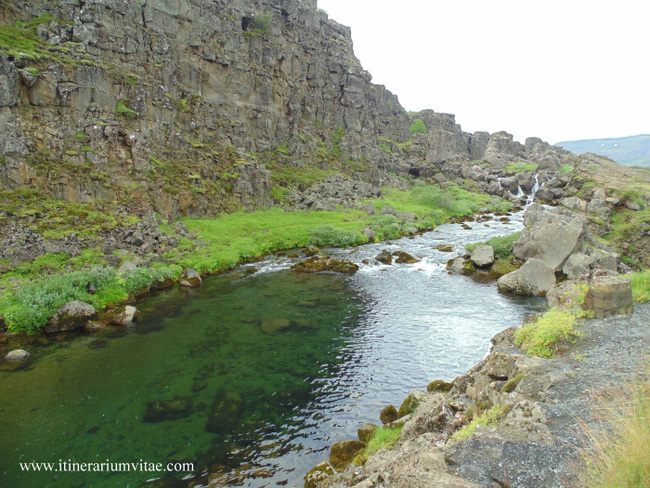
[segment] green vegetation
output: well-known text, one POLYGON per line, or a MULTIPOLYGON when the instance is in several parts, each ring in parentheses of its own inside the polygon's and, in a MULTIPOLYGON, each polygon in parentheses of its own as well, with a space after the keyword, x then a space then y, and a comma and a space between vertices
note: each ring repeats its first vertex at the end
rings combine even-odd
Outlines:
POLYGON ((543 315, 524 324, 515 334, 515 344, 523 349, 530 355, 538 356, 544 358, 553 358, 560 342, 575 342, 576 339, 582 337, 582 333, 575 330, 574 327, 579 316, 585 316, 585 313, 563 308, 554 307, 543 315))
POLYGON ((568 166, 563 166, 559 169, 559 173, 563 174, 567 174, 572 172, 574 168, 573 169, 573 166, 566 165, 568 166))
POLYGON ((517 162, 519 163, 509 163, 506 167, 507 172, 515 172, 535 171, 537 168, 539 164, 531 163, 517 162))
POLYGON ((192 248, 185 253, 174 250, 164 256, 168 259, 175 260, 184 266, 192 267, 202 272, 211 272, 230 268, 242 261, 256 258, 273 251, 307 246, 312 241, 326 236, 339 238, 342 234, 334 231, 355 232, 356 244, 368 241, 360 232, 366 226, 367 214, 361 211, 339 212, 296 212, 286 213, 277 207, 250 213, 238 212, 221 216, 215 219, 194 219, 182 220, 191 232, 195 232, 207 244, 206 248, 192 248), (333 229, 328 233, 323 230, 329 227, 333 229))
POLYGON ((634 299, 640 303, 650 300, 650 270, 646 270, 641 272, 635 273, 629 276, 631 279, 632 290, 634 299))
POLYGON ((646 380, 638 385, 631 385, 609 398, 601 398, 599 408, 604 428, 595 430, 585 425, 585 437, 590 441, 591 449, 586 453, 587 469, 582 475, 582 486, 588 486, 592 488, 637 488, 646 487, 650 476, 650 382, 646 380))
POLYGON ((403 426, 396 427, 381 427, 374 431, 373 437, 362 451, 356 457, 353 462, 357 465, 361 465, 365 463, 369 457, 381 449, 392 449, 399 438, 401 434, 403 426))
POLYGON ((23 189, 19 190, 0 191, 0 216, 0 223, 8 222, 11 216, 12 220, 21 219, 21 224, 47 238, 54 239, 65 237, 74 234, 81 236, 96 236, 105 231, 110 231, 117 228, 134 224, 139 220, 134 217, 129 217, 119 220, 113 215, 113 207, 117 204, 93 204, 71 203, 46 196, 33 189, 23 189))
POLYGON ((130 294, 171 278, 178 278, 182 268, 176 266, 156 268, 138 268, 128 273, 118 274, 114 268, 108 267, 104 268, 96 267, 91 270, 82 270, 63 275, 52 276, 35 283, 23 284, 16 294, 0 302, 0 315, 4 316, 8 329, 12 332, 20 332, 35 333, 40 331, 60 306, 69 301, 78 300, 89 303, 97 308, 104 308, 107 304, 125 301, 130 294), (96 294, 90 294, 87 287, 91 283, 96 286, 96 294))
POLYGON ((426 127, 422 119, 418 118, 419 119, 415 119, 409 130, 410 133, 413 134, 417 133, 426 134, 426 127))
POLYGON ((361 243, 365 240, 362 235, 354 231, 348 231, 337 229, 329 225, 324 225, 309 230, 311 234, 309 241, 309 244, 319 247, 346 247, 361 243))
POLYGON ((126 105, 130 100, 127 99, 123 99, 118 101, 117 106, 115 112, 115 117, 120 118, 133 119, 138 117, 138 113, 130 108, 126 105))
POLYGON ((269 13, 257 13, 254 18, 255 25, 254 29, 245 31, 244 34, 247 40, 254 37, 268 37, 271 33, 271 27, 272 13, 268 12, 269 13))
POLYGON ((485 242, 467 244, 465 247, 468 252, 472 252, 477 247, 483 245, 489 245, 493 247, 495 254, 498 254, 502 258, 508 258, 512 257, 512 243, 519 239, 521 235, 521 231, 508 235, 495 237, 485 242))
POLYGON ((524 378, 525 374, 523 373, 519 373, 513 378, 507 381, 501 388, 501 392, 505 393, 509 393, 512 392, 521 381, 524 378))
POLYGON ((508 409, 506 405, 495 405, 488 410, 475 414, 470 423, 464 426, 452 435, 449 440, 451 442, 457 442, 466 439, 471 436, 479 425, 485 426, 490 425, 497 425, 502 417, 507 413, 508 409))

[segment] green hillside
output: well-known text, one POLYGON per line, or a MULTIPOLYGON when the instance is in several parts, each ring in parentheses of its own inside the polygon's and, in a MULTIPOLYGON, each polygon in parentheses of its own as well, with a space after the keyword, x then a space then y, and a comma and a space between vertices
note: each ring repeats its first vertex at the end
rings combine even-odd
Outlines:
POLYGON ((620 164, 632 166, 643 166, 650 167, 650 134, 639 135, 617 138, 607 138, 559 142, 554 145, 556 145, 573 152, 579 154, 590 152, 606 156, 620 164))

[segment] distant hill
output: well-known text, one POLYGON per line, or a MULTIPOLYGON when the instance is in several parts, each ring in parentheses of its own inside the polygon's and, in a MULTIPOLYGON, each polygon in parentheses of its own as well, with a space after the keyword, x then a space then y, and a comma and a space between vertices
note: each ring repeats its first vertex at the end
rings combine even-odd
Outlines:
POLYGON ((584 140, 560 142, 554 144, 577 154, 590 152, 606 156, 619 163, 625 165, 650 167, 650 136, 649 134, 616 138, 608 138, 584 140))

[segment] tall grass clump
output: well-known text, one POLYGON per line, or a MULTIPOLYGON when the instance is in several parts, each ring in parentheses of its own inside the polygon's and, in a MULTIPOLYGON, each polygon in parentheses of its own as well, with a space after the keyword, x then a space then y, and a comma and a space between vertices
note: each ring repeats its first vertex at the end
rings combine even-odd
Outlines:
POLYGON ((650 480, 650 381, 645 381, 639 385, 627 387, 627 391, 613 395, 609 399, 601 398, 599 408, 603 423, 602 428, 597 430, 585 425, 585 435, 591 447, 585 455, 586 469, 582 476, 583 485, 592 488, 640 488, 649 486, 650 480))
POLYGON ((543 315, 532 320, 524 324, 515 334, 515 344, 527 352, 527 354, 545 358, 553 358, 557 349, 558 345, 565 342, 575 342, 576 339, 582 336, 582 333, 574 329, 578 316, 584 314, 568 309, 554 307, 543 315))
POLYGON ((60 306, 70 301, 77 300, 90 304, 99 309, 111 303, 123 302, 133 293, 170 278, 176 278, 180 273, 181 267, 162 266, 158 268, 140 268, 124 273, 118 273, 116 269, 111 267, 97 267, 91 270, 83 270, 61 275, 55 275, 34 283, 25 284, 12 296, 0 302, 0 314, 4 316, 5 322, 11 332, 37 333, 44 327, 60 306), (88 286, 91 282, 97 290, 94 294, 89 293, 88 286))
POLYGON ((633 296, 636 301, 640 303, 650 300, 650 270, 646 270, 641 272, 630 275, 632 288, 633 296))
POLYGON ((401 434, 403 426, 399 426, 395 427, 382 427, 375 430, 372 438, 358 456, 354 460, 354 464, 361 465, 365 463, 369 457, 381 449, 392 449, 399 438, 401 434))

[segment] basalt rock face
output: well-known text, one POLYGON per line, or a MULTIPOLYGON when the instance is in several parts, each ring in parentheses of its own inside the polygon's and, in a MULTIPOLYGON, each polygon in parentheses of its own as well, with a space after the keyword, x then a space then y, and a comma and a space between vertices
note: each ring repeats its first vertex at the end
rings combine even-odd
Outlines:
POLYGON ((393 94, 374 83, 353 54, 350 29, 331 20, 317 8, 316 0, 257 0, 214 1, 196 0, 126 2, 119 0, 96 2, 35 2, 4 2, 0 9, 2 23, 37 21, 38 46, 60 48, 47 63, 0 55, 0 128, 3 159, 2 186, 8 189, 27 186, 52 188, 57 197, 72 201, 112 200, 128 194, 148 201, 166 216, 201 214, 219 210, 219 192, 210 192, 214 184, 231 193, 233 202, 250 206, 270 205, 270 176, 255 157, 282 147, 283 164, 299 166, 301 160, 314 160, 317 148, 360 161, 362 154, 379 169, 384 158, 377 137, 398 141, 408 140, 409 117, 393 94), (66 163, 55 169, 54 161, 66 163))
MULTIPOLYGON (((398 176, 435 177, 444 183, 472 180, 480 190, 502 195, 495 175, 507 162, 551 159, 550 171, 567 152, 536 139, 519 144, 508 133, 463 132, 453 116, 428 110, 408 116, 393 93, 373 83, 353 53, 350 29, 328 18, 313 0, 191 0, 127 2, 121 0, 52 2, 36 0, 3 2, 0 6, 0 25, 30 25, 22 30, 32 37, 33 52, 23 53, 0 48, 0 188, 15 189, 29 187, 70 202, 124 202, 131 212, 141 215, 153 209, 165 217, 210 215, 240 207, 257 208, 284 201, 285 194, 302 209, 312 200, 329 206, 333 200, 331 184, 307 193, 308 186, 324 179, 317 171, 340 172, 375 187, 404 185, 398 176), (410 133, 415 120, 422 120, 427 133, 410 133), (471 162, 482 159, 489 163, 487 171, 471 162)), ((336 205, 354 205, 355 199, 344 199, 336 205)))

